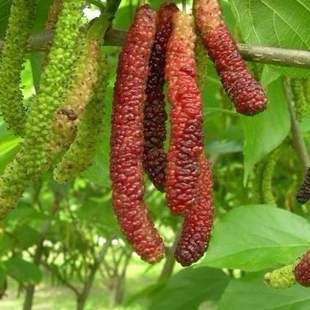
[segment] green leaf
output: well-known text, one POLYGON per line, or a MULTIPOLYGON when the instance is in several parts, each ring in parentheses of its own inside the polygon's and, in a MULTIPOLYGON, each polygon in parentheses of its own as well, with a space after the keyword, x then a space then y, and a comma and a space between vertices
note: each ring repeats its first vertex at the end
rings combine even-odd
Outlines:
POLYGON ((310 238, 310 225, 305 219, 288 211, 270 206, 266 205, 250 205, 235 208, 226 214, 223 218, 218 221, 214 227, 208 251, 202 265, 213 267, 222 268, 241 269, 247 271, 257 271, 268 268, 271 268, 279 264, 287 264, 292 263, 309 248, 310 238))
POLYGON ((2 266, 0 268, 0 294, 1 294, 3 287, 5 284, 7 274, 5 270, 4 270, 2 266))
POLYGON ((114 80, 115 76, 112 76, 109 82, 109 85, 107 89, 106 104, 103 129, 101 137, 101 140, 93 165, 81 174, 85 177, 91 181, 99 185, 109 188, 111 187, 109 172, 110 160, 110 142, 111 120, 111 104, 113 96, 113 89, 111 85, 114 85, 114 80))
POLYGON ((259 273, 249 274, 239 279, 232 280, 226 289, 219 303, 218 310, 264 310, 309 310, 310 300, 309 288, 306 288, 299 285, 295 285, 289 288, 283 289, 276 289, 269 287, 263 282, 264 272, 259 273))
POLYGON ((6 261, 4 262, 6 269, 8 275, 14 278, 18 281, 25 284, 36 284, 40 282, 42 278, 42 273, 39 267, 36 265, 32 263, 25 260, 18 256, 13 256, 6 261))
POLYGON ((290 129, 290 119, 286 101, 282 89, 282 85, 280 79, 268 86, 268 105, 267 110, 253 117, 241 116, 241 120, 244 132, 245 141, 244 148, 244 183, 246 183, 248 177, 254 165, 275 148, 280 145, 287 136, 290 129))
POLYGON ((100 199, 92 198, 86 200, 81 207, 76 212, 77 216, 81 219, 87 223, 92 223, 94 227, 104 234, 105 237, 108 237, 116 235, 122 235, 118 224, 115 216, 111 207, 111 194, 109 191, 109 194, 105 195, 104 199, 100 199))
POLYGON ((25 224, 24 225, 18 226, 16 230, 14 231, 14 235, 20 246, 25 249, 30 247, 36 244, 40 241, 42 237, 41 234, 31 227, 25 224))
POLYGON ((0 252, 0 257, 4 256, 5 255, 10 251, 14 249, 15 244, 14 237, 9 236, 9 235, 2 231, 0 235, 0 245, 1 243, 0 252))
MULTIPOLYGON (((250 0, 231 0, 232 10, 240 26, 240 29, 245 42, 268 46, 309 50, 310 48, 309 22, 310 18, 310 4, 308 0, 300 0, 296 1, 288 0, 277 1, 271 0, 252 1, 250 0)), ((299 69, 274 66, 280 73, 302 77, 310 76, 310 71, 306 69, 299 69)))
POLYGON ((37 53, 33 53, 29 54, 29 59, 31 64, 31 68, 33 84, 36 90, 38 90, 39 83, 41 74, 43 70, 44 56, 41 52, 35 52, 37 53))
POLYGON ((216 304, 223 292, 229 281, 228 277, 220 270, 205 267, 195 268, 190 267, 182 270, 169 279, 166 286, 158 293, 149 306, 148 310, 168 309, 171 310, 198 309, 198 307, 202 302, 207 301, 210 306, 216 304))
POLYGON ((275 82, 278 78, 279 80, 280 75, 272 66, 268 65, 264 65, 261 78, 261 83, 265 86, 267 86, 273 82, 275 82))
POLYGON ((48 11, 51 4, 52 4, 53 0, 38 0, 38 2, 36 6, 35 15, 33 19, 32 32, 35 33, 42 31, 45 27, 45 23, 48 15, 48 11))
POLYGON ((115 24, 115 27, 122 29, 128 29, 130 26, 132 22, 137 6, 137 1, 135 4, 123 6, 121 4, 115 15, 115 20, 114 18, 113 24, 115 24))

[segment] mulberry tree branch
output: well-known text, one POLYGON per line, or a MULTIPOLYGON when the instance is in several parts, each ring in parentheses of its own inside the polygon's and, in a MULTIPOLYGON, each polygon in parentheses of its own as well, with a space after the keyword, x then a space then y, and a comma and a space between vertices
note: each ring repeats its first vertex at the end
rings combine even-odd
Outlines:
MULTIPOLYGON (((310 68, 310 51, 302 50, 281 48, 275 47, 261 46, 250 44, 239 43, 238 47, 244 60, 290 67, 310 68)), ((29 36, 27 48, 28 52, 35 51, 40 51, 45 49, 53 37, 53 32, 43 32, 29 36)), ((106 33, 104 39, 103 44, 109 46, 122 46, 124 42, 126 34, 126 31, 110 28, 106 33)), ((2 49, 4 42, 0 39, 0 50, 2 49)))
POLYGON ((302 50, 281 48, 275 47, 261 46, 249 44, 239 43, 238 46, 244 59, 249 61, 266 63, 269 64, 274 64, 282 66, 295 67, 306 68, 310 68, 310 51, 306 50, 302 50))

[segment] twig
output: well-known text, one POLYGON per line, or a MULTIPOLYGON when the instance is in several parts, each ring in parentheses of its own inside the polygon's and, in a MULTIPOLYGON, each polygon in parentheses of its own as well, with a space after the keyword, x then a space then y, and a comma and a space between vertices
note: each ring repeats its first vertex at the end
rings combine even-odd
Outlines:
POLYGON ((158 282, 169 279, 171 276, 173 272, 174 267, 176 262, 174 258, 174 253, 179 241, 182 231, 182 225, 176 233, 174 242, 170 247, 166 248, 166 260, 160 274, 158 278, 158 282))
MULTIPOLYGON (((238 43, 241 54, 244 59, 248 61, 259 62, 269 64, 274 64, 289 67, 310 68, 310 51, 302 50, 281 48, 275 47, 261 46, 250 44, 238 43)), ((46 48, 53 37, 53 32, 43 32, 29 36, 27 48, 28 52, 35 51, 41 51, 46 48)), ((107 46, 122 46, 124 42, 126 34, 126 31, 109 28, 104 37, 103 44, 107 46)), ((0 40, 0 51, 4 43, 3 40, 0 40)))
POLYGON ((260 46, 249 44, 239 43, 238 46, 244 59, 255 62, 260 62, 285 66, 293 67, 310 68, 310 51, 304 50, 300 50, 281 48, 264 46, 260 46))
MULTIPOLYGON (((55 275, 62 284, 63 284, 73 291, 76 296, 78 296, 80 295, 80 291, 63 276, 62 275, 60 272, 57 272, 55 275)), ((41 263, 46 269, 52 273, 54 272, 54 271, 51 265, 48 263, 44 261, 41 261, 41 263)))

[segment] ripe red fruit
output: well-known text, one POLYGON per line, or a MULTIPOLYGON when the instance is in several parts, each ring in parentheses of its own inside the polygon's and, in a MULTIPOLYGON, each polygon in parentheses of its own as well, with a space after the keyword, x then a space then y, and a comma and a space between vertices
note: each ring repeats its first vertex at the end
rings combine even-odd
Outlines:
POLYGON ((203 150, 203 139, 202 132, 203 128, 202 101, 200 91, 197 84, 197 79, 194 50, 196 36, 194 30, 194 24, 192 16, 177 11, 173 18, 173 30, 168 42, 167 49, 167 58, 165 70, 165 74, 167 83, 167 91, 169 102, 171 107, 170 114, 171 132, 167 156, 168 162, 166 173, 166 196, 168 205, 172 213, 178 215, 187 213, 189 209, 195 205, 195 192, 197 180, 199 173, 199 157, 203 150))
POLYGON ((133 23, 128 32, 125 43, 119 57, 119 63, 114 91, 111 140, 111 158, 110 173, 112 184, 112 199, 114 211, 124 234, 135 251, 144 260, 151 263, 157 262, 163 257, 165 250, 163 242, 152 222, 148 211, 143 201, 144 189, 142 160, 143 154, 143 105, 148 74, 148 64, 155 34, 156 22, 156 13, 149 5, 142 5, 136 12, 133 23))
POLYGON ((260 83, 254 79, 247 68, 245 61, 242 58, 238 48, 228 28, 222 19, 221 12, 217 0, 194 0, 194 6, 196 18, 195 20, 204 42, 206 48, 211 59, 214 63, 217 71, 221 79, 222 84, 234 105, 238 113, 246 115, 254 115, 261 112, 266 108, 267 102, 267 97, 260 83))
POLYGON ((308 250, 303 256, 297 265, 296 265, 294 270, 295 276, 296 281, 303 286, 309 287, 310 285, 310 250, 308 250))
POLYGON ((193 17, 184 13, 178 12, 173 17, 173 30, 167 45, 167 59, 165 73, 168 85, 167 92, 171 107, 170 114, 171 128, 170 143, 167 156, 168 160, 166 175, 166 196, 168 205, 172 213, 184 216, 184 220, 180 239, 175 251, 175 259, 184 266, 188 266, 199 259, 204 253, 207 248, 210 238, 214 212, 212 194, 213 181, 210 166, 204 155, 203 142, 203 127, 202 98, 197 83, 197 71, 194 52, 196 38, 195 34, 193 17))
POLYGON ((176 260, 184 266, 190 265, 200 259, 207 249, 211 235, 211 230, 213 222, 213 217, 214 211, 212 193, 213 185, 212 174, 209 163, 202 154, 200 158, 200 169, 201 171, 198 180, 196 191, 196 204, 192 208, 185 216, 182 230, 180 238, 174 254, 176 260))

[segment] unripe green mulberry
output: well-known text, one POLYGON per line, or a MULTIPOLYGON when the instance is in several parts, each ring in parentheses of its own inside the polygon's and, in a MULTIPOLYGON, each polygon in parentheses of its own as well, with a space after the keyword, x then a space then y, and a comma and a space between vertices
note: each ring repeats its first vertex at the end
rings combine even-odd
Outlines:
POLYGON ((3 218, 14 206, 22 195, 29 183, 39 178, 48 165, 47 147, 55 114, 61 102, 60 98, 63 94, 67 79, 70 74, 71 68, 75 58, 75 44, 81 22, 82 8, 84 1, 80 0, 67 0, 64 1, 62 10, 59 15, 52 47, 48 56, 48 61, 44 71, 41 76, 38 93, 27 118, 27 122, 25 128, 25 138, 21 143, 20 148, 14 159, 6 168, 0 179, 0 218, 3 218))
POLYGON ((256 200, 259 203, 263 203, 272 205, 276 205, 276 201, 273 193, 272 184, 272 180, 275 167, 283 148, 286 145, 282 145, 275 149, 256 165, 254 172, 254 177, 252 181, 253 185, 253 188, 256 200))
POLYGON ((254 173, 252 181, 252 185, 255 202, 260 203, 264 203, 264 200, 262 190, 262 182, 263 178, 264 166, 265 162, 263 161, 261 161, 255 165, 254 169, 254 173))
POLYGON ((251 63, 247 63, 247 65, 250 71, 253 76, 257 81, 261 80, 263 70, 264 66, 263 64, 255 62, 249 62, 251 63))
POLYGON ((295 265, 291 264, 272 271, 265 274, 264 279, 266 284, 272 287, 277 288, 287 288, 291 286, 296 283, 294 272, 294 266, 295 265))
POLYGON ((94 94, 89 103, 86 105, 85 110, 80 117, 75 140, 70 146, 70 147, 54 170, 54 177, 57 182, 63 183, 73 179, 92 164, 100 141, 100 137, 102 128, 104 103, 108 77, 108 66, 106 57, 102 54, 100 58, 98 78, 94 88, 94 94))
MULTIPOLYGON (((47 19, 45 23, 45 27, 44 31, 48 32, 50 31, 54 31, 56 26, 59 14, 61 11, 63 3, 63 0, 53 0, 49 8, 48 13, 47 19)), ((51 44, 50 42, 44 49, 44 64, 46 65, 48 55, 50 50, 51 44)))
POLYGON ((63 0, 54 0, 50 6, 48 13, 47 19, 45 25, 45 31, 50 31, 54 30, 57 22, 58 16, 61 10, 63 2, 63 0))
POLYGON ((53 126, 52 134, 50 138, 48 149, 48 155, 51 161, 64 149, 68 148, 75 138, 80 115, 84 112, 85 107, 93 96, 93 88, 97 80, 98 70, 98 60, 100 52, 100 48, 99 41, 93 37, 88 37, 86 33, 81 33, 79 37, 76 50, 77 58, 73 71, 69 78, 71 81, 68 90, 64 93, 61 105, 56 114, 53 126))
POLYGON ((264 203, 274 205, 276 205, 275 197, 274 197, 272 189, 272 180, 274 169, 280 155, 281 147, 280 147, 278 148, 277 148, 268 155, 264 168, 263 176, 262 181, 262 192, 264 203))
POLYGON ((23 103, 23 97, 21 87, 21 77, 20 73, 23 68, 26 43, 29 33, 31 25, 31 19, 34 9, 34 0, 13 0, 11 8, 10 15, 5 37, 5 43, 3 47, 0 62, 0 111, 9 128, 13 130, 16 135, 23 135, 26 118, 26 112, 23 103))
POLYGON ((296 117, 299 122, 303 121, 307 111, 307 108, 309 97, 307 101, 307 94, 305 79, 296 78, 292 78, 291 80, 290 78, 290 84, 293 97, 295 111, 296 117))
POLYGON ((308 103, 310 102, 310 78, 303 78, 302 81, 303 87, 305 98, 308 103))

